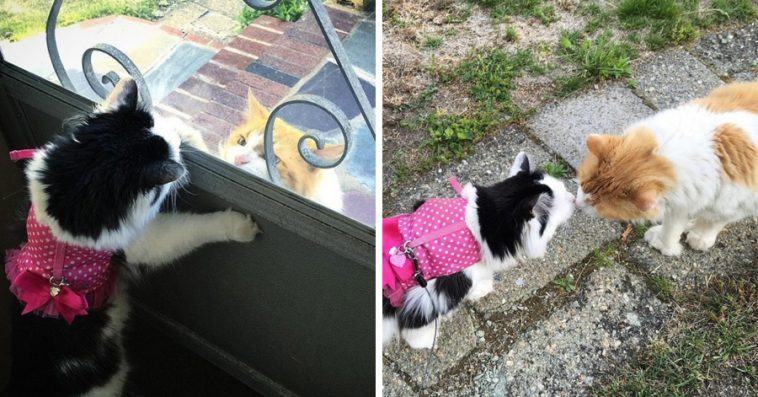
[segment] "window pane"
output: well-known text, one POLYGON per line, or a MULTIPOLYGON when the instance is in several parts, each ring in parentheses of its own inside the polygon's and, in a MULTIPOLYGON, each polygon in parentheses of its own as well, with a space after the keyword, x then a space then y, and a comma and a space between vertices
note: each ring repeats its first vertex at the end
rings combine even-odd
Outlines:
MULTIPOLYGON (((312 104, 287 105, 279 112, 274 131, 275 168, 281 176, 281 185, 309 199, 369 225, 374 223, 374 199, 375 141, 343 75, 332 56, 307 2, 303 0, 284 0, 277 8, 264 12, 252 10, 241 0, 207 0, 192 2, 169 0, 63 0, 54 31, 59 57, 49 55, 46 43, 45 24, 53 2, 49 0, 12 1, 0 0, 0 50, 7 61, 96 101, 113 87, 107 76, 131 76, 143 80, 157 116, 171 119, 183 128, 195 130, 202 139, 201 148, 229 163, 270 181, 263 150, 263 130, 271 110, 294 95, 314 95, 330 101, 345 115, 353 132, 349 134, 350 148, 343 162, 334 168, 315 168, 301 157, 297 145, 303 135, 314 135, 323 140, 324 147, 318 150, 313 141, 307 140, 304 146, 328 165, 342 156, 346 144, 340 128, 330 115, 312 104), (85 54, 92 47, 105 48, 91 52, 91 74, 88 82, 85 54), (57 62, 61 65, 59 73, 54 69, 57 62)), ((374 15, 364 10, 327 5, 328 14, 351 61, 361 87, 374 111, 375 76, 374 15)))

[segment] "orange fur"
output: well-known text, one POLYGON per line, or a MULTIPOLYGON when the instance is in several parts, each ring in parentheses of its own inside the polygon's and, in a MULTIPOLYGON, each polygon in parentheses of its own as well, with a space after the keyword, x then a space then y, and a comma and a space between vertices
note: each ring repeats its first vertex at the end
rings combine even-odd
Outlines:
POLYGON ((578 179, 583 191, 591 196, 590 203, 601 216, 608 218, 622 220, 649 219, 654 218, 659 210, 655 206, 657 198, 675 183, 675 172, 669 161, 655 153, 658 144, 650 129, 642 127, 630 131, 623 136, 603 135, 590 135, 587 139, 589 153, 578 170, 578 179))
MULTIPOLYGON (((312 166, 303 160, 298 151, 298 143, 304 132, 277 118, 274 124, 274 151, 277 157, 277 167, 283 181, 291 190, 305 197, 312 197, 318 185, 321 181, 323 170, 312 166)), ((241 136, 248 142, 256 141, 259 143, 252 149, 258 156, 263 157, 264 147, 262 138, 269 115, 269 111, 255 99, 251 92, 248 92, 248 110, 246 120, 232 131, 225 144, 228 147, 238 144, 241 136), (258 135, 259 139, 252 139, 254 135, 258 135)), ((306 146, 315 154, 326 159, 333 159, 342 154, 344 145, 328 145, 321 149, 317 149, 314 142, 308 140, 306 146)))
POLYGON ((720 160, 724 174, 728 179, 758 191, 758 151, 742 129, 733 124, 728 123, 720 126, 715 130, 713 138, 715 151, 720 160))
POLYGON ((715 112, 725 112, 742 110, 751 112, 758 113, 758 82, 745 82, 741 83, 734 83, 715 89, 706 97, 695 100, 695 103, 699 104, 709 110, 715 112))

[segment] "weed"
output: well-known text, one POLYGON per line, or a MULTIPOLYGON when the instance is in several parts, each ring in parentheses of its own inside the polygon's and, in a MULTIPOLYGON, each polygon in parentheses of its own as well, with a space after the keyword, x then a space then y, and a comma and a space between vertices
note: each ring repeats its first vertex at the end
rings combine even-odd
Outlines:
POLYGON ((238 17, 238 21, 242 27, 249 25, 250 23, 261 15, 269 15, 284 21, 298 21, 308 6, 307 0, 284 0, 276 6, 270 9, 261 11, 252 9, 252 8, 246 6, 238 17))
POLYGON ((670 300, 674 298, 675 287, 668 278, 656 275, 649 276, 649 279, 651 284, 651 288, 654 293, 661 299, 670 300))
POLYGON ((593 250, 592 257, 592 263, 599 268, 610 267, 614 265, 613 256, 617 248, 614 244, 603 249, 597 248, 593 250))
POLYGON ((536 63, 532 54, 527 51, 519 51, 515 53, 507 53, 497 48, 495 49, 476 49, 453 70, 453 74, 462 82, 471 84, 470 92, 475 100, 487 103, 491 106, 500 108, 507 107, 511 104, 510 92, 513 87, 513 79, 519 76, 526 68, 534 73, 542 73, 541 68, 536 63))
POLYGON ((710 6, 713 10, 710 17, 707 21, 708 24, 713 23, 722 23, 728 21, 739 21, 748 22, 758 17, 758 6, 754 5, 755 3, 750 0, 713 0, 710 6))
POLYGON ((480 140, 495 123, 495 118, 493 112, 480 111, 476 113, 467 115, 453 115, 436 112, 427 116, 421 123, 427 129, 429 136, 426 146, 431 149, 435 160, 442 163, 447 163, 452 160, 462 158, 468 151, 472 144, 480 140))
POLYGON ((424 39, 424 40, 422 44, 422 48, 427 49, 435 49, 439 48, 442 44, 443 42, 443 38, 438 36, 429 36, 424 39))
POLYGON ((681 396, 710 394, 714 390, 721 390, 725 380, 733 388, 733 392, 752 389, 758 380, 755 364, 758 360, 756 323, 758 323, 758 281, 753 276, 746 280, 731 280, 716 277, 703 288, 681 293, 681 297, 677 300, 682 310, 670 322, 664 335, 649 344, 606 379, 599 383, 596 394, 609 396, 628 395, 644 396, 661 395, 681 396))
POLYGON ((617 7, 617 15, 623 27, 629 29, 647 29, 648 33, 645 40, 649 48, 655 50, 671 44, 679 44, 688 42, 696 38, 700 34, 694 23, 698 20, 697 13, 697 2, 686 0, 622 0, 617 7))
POLYGON ((645 234, 649 229, 652 225, 648 222, 643 223, 635 225, 634 228, 635 236, 639 239, 643 239, 645 234))
POLYGON ((569 293, 575 291, 577 287, 574 278, 573 274, 569 274, 565 277, 558 277, 552 281, 553 284, 565 293, 569 293))
POLYGON ((543 168, 544 172, 553 177, 558 178, 562 178, 566 175, 567 169, 564 163, 559 161, 560 162, 550 162, 545 164, 543 168))
POLYGON ((592 34, 598 31, 602 28, 607 28, 611 22, 612 16, 604 7, 597 3, 592 2, 584 5, 581 10, 581 13, 589 18, 584 30, 585 33, 592 34))
POLYGON ((508 16, 517 15, 528 17, 533 17, 539 20, 545 25, 548 25, 556 20, 555 10, 553 5, 545 4, 545 0, 479 0, 478 3, 484 7, 490 10, 492 17, 496 19, 503 19, 508 16))
POLYGON ((559 54, 576 65, 579 69, 581 75, 598 80, 623 78, 631 75, 631 60, 636 57, 636 53, 632 47, 625 43, 613 41, 609 32, 603 34, 594 39, 582 39, 581 35, 576 32, 564 32, 559 39, 559 54))
POLYGON ((518 33, 514 27, 510 26, 506 28, 505 37, 506 41, 511 42, 516 42, 519 38, 519 37, 518 33))

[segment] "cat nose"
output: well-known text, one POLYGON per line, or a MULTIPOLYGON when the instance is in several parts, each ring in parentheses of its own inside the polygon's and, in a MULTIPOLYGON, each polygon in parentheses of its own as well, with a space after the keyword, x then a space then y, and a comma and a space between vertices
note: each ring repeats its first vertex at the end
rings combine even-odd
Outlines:
POLYGON ((248 163, 252 160, 249 154, 237 154, 234 158, 234 164, 237 166, 243 165, 248 163))

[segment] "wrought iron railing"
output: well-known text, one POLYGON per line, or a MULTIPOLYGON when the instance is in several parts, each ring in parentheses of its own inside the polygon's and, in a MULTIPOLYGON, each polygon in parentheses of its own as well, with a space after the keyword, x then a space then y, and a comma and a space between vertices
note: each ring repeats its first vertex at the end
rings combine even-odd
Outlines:
MULTIPOLYGON (((344 144, 343 152, 337 160, 329 161, 314 154, 307 146, 307 140, 313 141, 318 149, 323 149, 326 141, 317 133, 309 133, 302 136, 298 142, 298 150, 304 161, 317 168, 333 168, 339 166, 350 152, 355 131, 343 111, 334 103, 322 97, 311 95, 294 95, 280 102, 271 110, 264 134, 264 155, 270 180, 277 185, 283 185, 276 164, 276 156, 274 150, 274 125, 278 114, 284 107, 295 104, 304 104, 314 106, 328 114, 336 123, 343 136, 344 144)), ((376 139, 374 112, 337 34, 325 7, 320 0, 309 0, 309 6, 333 57, 361 113, 374 140, 376 139)), ((111 71, 103 74, 99 81, 92 63, 92 53, 102 52, 117 61, 136 82, 142 102, 148 106, 152 106, 152 101, 148 87, 141 72, 126 54, 109 44, 98 43, 85 51, 82 57, 82 68, 86 81, 95 93, 102 98, 106 97, 109 91, 106 84, 113 86, 119 81, 118 73, 111 71)), ((76 88, 72 82, 63 64, 58 50, 55 32, 58 16, 63 0, 54 0, 46 23, 46 39, 48 52, 55 72, 62 86, 76 93, 76 88)), ((257 10, 267 10, 278 6, 282 0, 242 0, 249 6, 257 10)))

